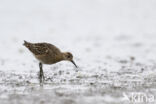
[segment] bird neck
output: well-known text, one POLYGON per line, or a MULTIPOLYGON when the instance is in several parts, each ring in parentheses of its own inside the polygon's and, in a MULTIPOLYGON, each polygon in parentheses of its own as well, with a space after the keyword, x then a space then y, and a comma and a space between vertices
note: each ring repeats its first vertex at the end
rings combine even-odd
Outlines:
POLYGON ((62 52, 61 57, 62 60, 66 60, 66 56, 65 58, 66 52, 62 52))
POLYGON ((64 55, 64 53, 60 53, 62 54, 56 56, 56 61, 61 61, 65 60, 64 55))

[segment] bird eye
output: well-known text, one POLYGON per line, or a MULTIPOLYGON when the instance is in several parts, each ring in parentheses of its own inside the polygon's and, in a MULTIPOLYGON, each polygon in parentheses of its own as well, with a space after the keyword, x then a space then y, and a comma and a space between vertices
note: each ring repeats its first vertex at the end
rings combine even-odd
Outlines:
POLYGON ((67 58, 70 58, 70 55, 68 55, 67 58))

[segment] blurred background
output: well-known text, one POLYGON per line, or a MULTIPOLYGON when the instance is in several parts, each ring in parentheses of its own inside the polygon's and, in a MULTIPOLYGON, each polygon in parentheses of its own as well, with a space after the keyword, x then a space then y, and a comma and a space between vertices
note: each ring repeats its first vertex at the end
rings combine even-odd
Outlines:
MULTIPOLYGON (((156 6, 155 8, 156 2, 155 0, 73 0, 36 0, 29 0, 25 1, 17 0, 1 0, 0 3, 0 49, 1 47, 0 56, 1 58, 5 59, 7 58, 13 61, 18 57, 20 52, 27 51, 22 45, 24 39, 31 42, 49 42, 59 47, 64 51, 73 51, 78 57, 84 59, 81 61, 89 62, 84 60, 92 56, 97 57, 109 55, 113 56, 114 55, 121 57, 121 54, 136 55, 140 54, 144 50, 136 51, 127 45, 128 44, 136 46, 147 45, 150 41, 150 45, 155 45, 156 33, 156 6), (87 57, 81 57, 85 55, 87 57)), ((28 57, 31 55, 23 56, 26 54, 21 54, 22 60, 24 57, 28 57)), ((145 53, 142 57, 146 58, 145 53)), ((146 46, 142 49, 144 49, 150 46, 146 46)), ((106 57, 102 57, 103 59, 106 57)))
MULTIPOLYGON (((142 92, 156 96, 156 92, 155 88, 156 84, 156 47, 156 0, 0 0, 0 77, 0 103, 7 104, 29 104, 45 104, 53 102, 57 104, 93 104, 97 103, 102 104, 120 104, 123 100, 123 92, 129 93, 138 91, 142 92), (39 88, 37 73, 39 71, 38 62, 23 45, 23 40, 34 43, 41 42, 47 42, 55 45, 63 51, 69 51, 74 54, 74 59, 79 68, 79 72, 75 72, 72 64, 67 62, 61 62, 54 65, 45 65, 44 70, 47 83, 43 89, 39 88)), ((124 104, 131 104, 129 103, 125 100, 124 104)), ((143 103, 147 104, 148 102, 143 103)))
POLYGON ((36 39, 40 37, 45 37, 54 38, 57 34, 57 37, 63 37, 69 39, 69 37, 73 37, 80 36, 84 37, 89 35, 92 36, 100 36, 100 35, 108 37, 111 35, 125 34, 126 35, 132 34, 139 35, 151 34, 155 34, 156 20, 155 22, 156 15, 155 0, 73 0, 65 0, 67 1, 61 0, 44 0, 46 1, 38 0, 29 0, 25 1, 17 0, 0 0, 0 21, 1 35, 11 37, 19 37, 19 41, 23 37, 30 40, 36 39))
POLYGON ((59 47, 63 51, 71 51, 75 54, 77 58, 81 59, 86 63, 88 63, 88 60, 95 60, 95 58, 100 58, 104 59, 109 55, 113 57, 116 56, 122 57, 123 55, 127 56, 138 56, 141 52, 143 60, 147 57, 150 58, 154 58, 155 50, 152 48, 148 49, 148 47, 155 47, 156 31, 156 6, 155 8, 156 2, 155 0, 43 0, 29 0, 25 1, 17 0, 0 0, 0 46, 1 50, 0 52, 0 56, 3 60, 8 59, 14 61, 21 61, 32 60, 25 57, 30 57, 30 54, 18 54, 23 52, 27 50, 22 46, 24 40, 31 42, 48 42, 53 44, 59 47), (153 54, 149 52, 150 56, 143 52, 148 52, 153 50, 153 54), (137 48, 143 45, 145 46, 141 49, 137 48), (131 46, 136 46, 133 50, 131 46), (93 55, 94 59, 87 59, 92 57, 93 55), (21 57, 21 59, 17 58, 21 57))

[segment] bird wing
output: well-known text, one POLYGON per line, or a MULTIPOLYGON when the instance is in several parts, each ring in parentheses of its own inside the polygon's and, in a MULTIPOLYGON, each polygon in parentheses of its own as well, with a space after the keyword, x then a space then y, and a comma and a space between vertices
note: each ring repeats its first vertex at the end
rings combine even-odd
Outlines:
POLYGON ((30 45, 30 47, 28 47, 31 52, 36 55, 43 55, 48 54, 49 50, 49 49, 46 44, 38 43, 30 45))
POLYGON ((55 46, 51 44, 47 43, 32 43, 26 42, 24 45, 35 55, 48 55, 46 54, 54 55, 54 56, 61 53, 61 51, 55 46))

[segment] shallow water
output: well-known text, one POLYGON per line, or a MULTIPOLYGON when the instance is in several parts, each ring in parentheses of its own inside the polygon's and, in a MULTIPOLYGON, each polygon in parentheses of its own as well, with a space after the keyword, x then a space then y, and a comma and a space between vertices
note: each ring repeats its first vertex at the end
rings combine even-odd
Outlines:
MULTIPOLYGON (((5 103, 3 104, 14 103, 12 104, 20 103, 24 104, 30 102, 28 103, 33 104, 42 103, 40 104, 49 103, 65 103, 70 104, 85 103, 89 104, 96 103, 107 103, 105 104, 112 103, 119 104, 123 103, 127 104, 127 100, 124 95, 126 94, 130 99, 132 93, 138 94, 142 94, 137 96, 149 97, 147 96, 156 96, 156 90, 155 88, 156 84, 155 75, 156 74, 152 73, 148 75, 146 74, 147 72, 133 72, 127 71, 125 67, 124 71, 114 72, 107 72, 103 71, 103 73, 91 73, 90 76, 87 72, 83 71, 77 71, 79 72, 73 71, 65 71, 60 74, 60 71, 54 72, 45 73, 46 79, 45 78, 45 83, 42 87, 38 82, 37 78, 37 74, 32 72, 33 73, 18 73, 9 71, 7 72, 0 72, 2 79, 1 77, 0 88, 0 102, 5 103)), ((144 101, 143 100, 142 104, 148 102, 144 101)), ((136 97, 134 101, 137 101, 136 97)), ((129 101, 129 104, 133 103, 129 101)), ((127 67, 130 68, 132 67, 127 67)))

